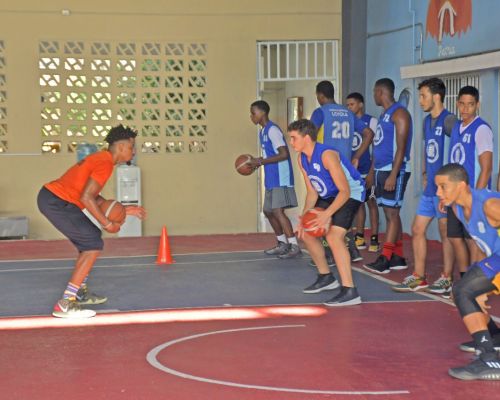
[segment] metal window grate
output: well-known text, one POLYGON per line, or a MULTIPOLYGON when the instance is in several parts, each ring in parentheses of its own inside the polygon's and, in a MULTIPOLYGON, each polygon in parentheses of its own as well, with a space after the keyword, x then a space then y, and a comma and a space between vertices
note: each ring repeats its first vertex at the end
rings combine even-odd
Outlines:
POLYGON ((470 85, 476 87, 480 92, 480 79, 478 74, 463 74, 459 75, 452 75, 444 76, 440 77, 443 81, 446 87, 446 94, 444 102, 445 108, 452 112, 458 116, 458 112, 456 103, 459 90, 464 86, 470 85))
POLYGON ((257 78, 258 82, 272 82, 298 80, 329 80, 338 83, 338 40, 322 40, 320 41, 263 41, 257 43, 257 61, 258 59, 257 78))

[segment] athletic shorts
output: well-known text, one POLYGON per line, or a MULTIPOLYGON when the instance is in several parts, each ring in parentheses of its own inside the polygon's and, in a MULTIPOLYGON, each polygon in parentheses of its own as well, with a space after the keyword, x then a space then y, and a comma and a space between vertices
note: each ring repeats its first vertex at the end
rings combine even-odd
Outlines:
POLYGON ((447 238, 458 238, 471 239, 471 237, 466 229, 460 220, 458 219, 453 210, 452 207, 447 207, 447 238))
POLYGON ((384 188, 385 182, 392 171, 387 171, 375 170, 375 193, 377 200, 377 204, 380 206, 392 208, 401 208, 407 184, 411 173, 400 171, 397 177, 394 191, 386 191, 384 188))
POLYGON ((439 219, 447 217, 447 214, 439 211, 439 198, 436 196, 428 196, 422 195, 418 205, 416 214, 422 216, 439 219))
POLYGON ((500 254, 493 254, 476 263, 481 269, 488 279, 494 279, 497 274, 500 273, 500 254))
POLYGON ((278 187, 274 188, 265 190, 265 197, 264 201, 263 210, 270 213, 273 209, 290 208, 297 207, 298 204, 294 187, 278 187))
MULTIPOLYGON (((352 226, 353 221, 358 210, 362 202, 349 198, 347 202, 338 210, 333 214, 331 223, 332 225, 341 227, 347 230, 349 230, 352 226)), ((330 198, 318 198, 315 207, 326 209, 332 204, 335 199, 334 197, 330 198)))
POLYGON ((37 201, 39 209, 44 216, 63 234, 72 242, 79 251, 102 250, 104 245, 102 238, 102 232, 82 211, 79 207, 60 198, 44 187, 39 192, 37 201))

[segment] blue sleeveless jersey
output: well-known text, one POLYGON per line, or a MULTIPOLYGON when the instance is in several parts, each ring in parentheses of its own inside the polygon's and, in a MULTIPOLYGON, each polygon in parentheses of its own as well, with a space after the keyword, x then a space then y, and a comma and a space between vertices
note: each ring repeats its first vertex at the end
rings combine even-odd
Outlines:
MULTIPOLYGON (((452 130, 450 141, 449 163, 457 163, 463 166, 466 170, 468 174, 471 188, 475 186, 481 170, 479 162, 479 158, 476 152, 476 148, 475 137, 477 129, 482 125, 490 126, 478 116, 461 134, 460 129, 461 121, 457 121, 452 130)), ((488 188, 491 188, 491 177, 488 183, 488 188)))
MULTIPOLYGON (((370 148, 368 148, 362 155, 359 160, 358 169, 361 175, 367 175, 370 169, 371 165, 371 161, 370 148)), ((363 137, 361 132, 355 131, 354 134, 352 146, 352 150, 351 159, 357 151, 361 145, 363 137)), ((364 114, 360 119, 365 123, 368 128, 372 117, 368 114, 364 114)))
POLYGON ((318 135, 318 143, 326 145, 342 154, 346 159, 350 160, 355 129, 360 132, 366 127, 365 123, 355 116, 352 112, 342 105, 333 103, 326 104, 315 110, 311 119, 319 130, 318 135))
POLYGON ((463 223, 469 233, 476 243, 485 254, 488 257, 493 254, 500 255, 500 239, 498 231, 498 227, 492 227, 488 222, 483 209, 484 203, 489 199, 493 198, 500 199, 500 193, 490 191, 486 189, 477 190, 475 189, 471 189, 472 195, 472 205, 471 214, 468 222, 466 221, 462 207, 456 204, 457 218, 463 223))
MULTIPOLYGON (((405 107, 396 101, 380 116, 375 134, 373 151, 373 155, 375 163, 375 169, 380 170, 388 171, 392 170, 392 166, 397 149, 396 134, 396 130, 395 125, 392 121, 392 117, 395 111, 401 108, 405 109, 405 107)), ((401 167, 401 171, 409 171, 409 165, 412 137, 412 126, 411 115, 410 117, 409 132, 404 157, 403 162, 401 167)))
MULTIPOLYGON (((264 165, 265 179, 265 188, 270 189, 278 187, 294 187, 294 182, 293 171, 290 156, 287 159, 276 163, 272 163, 264 165)), ((279 127, 270 120, 263 129, 259 133, 259 137, 262 150, 263 158, 268 158, 276 155, 279 153, 273 148, 273 144, 268 135, 269 129, 274 126, 281 131, 279 127)), ((287 146, 285 140, 285 146, 287 146)))
MULTIPOLYGON (((319 197, 326 198, 336 197, 339 191, 334 182, 329 171, 325 169, 322 160, 322 156, 325 151, 332 149, 325 145, 316 143, 314 149, 310 162, 304 153, 301 154, 301 160, 302 166, 306 173, 313 187, 318 193, 319 197)), ((352 165, 349 160, 339 153, 341 165, 350 187, 350 198, 363 202, 365 195, 365 184, 358 171, 352 165)))
POLYGON ((436 196, 437 188, 434 179, 437 172, 445 163, 445 152, 447 137, 445 133, 444 121, 450 113, 448 110, 444 109, 438 117, 433 128, 431 126, 432 117, 429 113, 424 121, 424 134, 426 158, 425 162, 427 178, 427 185, 424 191, 424 195, 429 197, 436 196))

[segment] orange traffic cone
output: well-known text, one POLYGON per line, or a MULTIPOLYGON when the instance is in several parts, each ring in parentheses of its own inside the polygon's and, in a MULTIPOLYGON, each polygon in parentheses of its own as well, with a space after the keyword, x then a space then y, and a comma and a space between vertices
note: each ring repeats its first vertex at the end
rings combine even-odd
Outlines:
POLYGON ((173 260, 171 253, 166 227, 164 225, 161 234, 159 247, 158 251, 158 255, 157 259, 156 264, 170 264, 175 263, 175 260, 173 260))

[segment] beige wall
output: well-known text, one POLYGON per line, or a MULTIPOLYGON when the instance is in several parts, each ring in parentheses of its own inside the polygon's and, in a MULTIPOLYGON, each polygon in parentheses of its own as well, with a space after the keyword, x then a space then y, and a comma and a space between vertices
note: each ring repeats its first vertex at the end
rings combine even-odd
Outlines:
MULTIPOLYGON (((256 130, 249 120, 249 105, 256 97, 256 40, 341 39, 341 0, 281 1, 267 1, 239 2, 227 0, 142 2, 109 0, 22 2, 4 0, 0 6, 1 38, 6 44, 8 103, 9 153, 38 153, 40 149, 40 90, 38 84, 38 41, 43 39, 66 40, 152 40, 165 42, 190 41, 208 43, 208 152, 204 154, 138 154, 138 164, 142 170, 142 198, 149 215, 144 225, 144 235, 158 235, 163 224, 167 224, 170 234, 231 233, 257 231, 257 176, 241 177, 234 172, 233 159, 240 153, 255 153, 257 146, 256 130), (71 16, 65 17, 59 12, 62 8, 71 10, 71 16)), ((0 155, 0 214, 27 215, 30 220, 30 237, 48 239, 61 237, 39 213, 36 207, 36 194, 42 184, 61 175, 75 160, 75 155, 0 155)), ((113 198, 114 177, 103 193, 113 198)))

